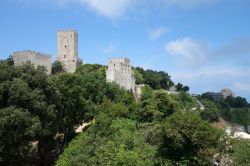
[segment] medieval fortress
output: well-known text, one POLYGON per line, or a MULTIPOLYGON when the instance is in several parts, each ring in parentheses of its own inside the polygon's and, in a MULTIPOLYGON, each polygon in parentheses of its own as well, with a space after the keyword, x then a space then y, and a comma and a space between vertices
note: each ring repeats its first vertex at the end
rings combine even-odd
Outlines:
MULTIPOLYGON (((56 60, 61 61, 64 66, 67 72, 71 73, 75 72, 78 65, 82 64, 82 60, 79 58, 78 49, 78 33, 74 30, 61 30, 57 32, 57 55, 56 60)), ((144 85, 136 85, 134 75, 131 66, 130 60, 127 58, 112 58, 108 60, 108 68, 106 72, 106 76, 107 82, 115 82, 123 88, 132 92, 137 95, 140 95, 141 89, 144 85)), ((26 51, 19 51, 13 53, 12 57, 14 61, 14 65, 17 66, 21 65, 26 62, 31 62, 35 67, 39 66, 43 66, 47 69, 47 74, 51 74, 52 68, 52 55, 45 54, 38 52, 28 50, 26 51)))
POLYGON ((114 81, 120 85, 121 86, 128 90, 134 90, 135 85, 135 81, 131 67, 130 60, 126 58, 113 58, 108 60, 108 69, 106 72, 106 77, 108 82, 112 82, 114 81))
POLYGON ((57 56, 57 60, 63 63, 65 67, 67 72, 71 73, 75 72, 76 69, 79 64, 82 64, 82 60, 78 58, 78 34, 76 31, 72 30, 67 30, 69 31, 58 31, 57 34, 57 47, 58 52, 57 56))
POLYGON ((29 50, 25 50, 25 51, 14 52, 12 56, 12 57, 14 61, 15 66, 19 66, 23 64, 25 62, 29 61, 33 63, 35 67, 40 66, 44 66, 46 68, 47 72, 47 74, 50 74, 52 69, 52 66, 51 55, 45 54, 42 53, 29 50))

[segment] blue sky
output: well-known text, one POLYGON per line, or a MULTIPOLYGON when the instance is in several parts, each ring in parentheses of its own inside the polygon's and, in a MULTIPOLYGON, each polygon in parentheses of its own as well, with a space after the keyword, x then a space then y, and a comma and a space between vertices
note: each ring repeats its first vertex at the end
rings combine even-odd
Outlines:
POLYGON ((106 64, 109 57, 127 57, 131 59, 133 65, 142 67, 147 69, 162 70, 168 72, 176 83, 179 82, 189 86, 191 93, 201 93, 207 91, 219 91, 225 87, 231 88, 236 94, 245 97, 250 101, 250 0, 0 0, 0 59, 6 58, 15 51, 30 49, 50 54, 55 58, 57 52, 56 37, 57 30, 66 29, 74 29, 78 31, 79 35, 79 53, 81 58, 88 63, 95 63, 106 64))

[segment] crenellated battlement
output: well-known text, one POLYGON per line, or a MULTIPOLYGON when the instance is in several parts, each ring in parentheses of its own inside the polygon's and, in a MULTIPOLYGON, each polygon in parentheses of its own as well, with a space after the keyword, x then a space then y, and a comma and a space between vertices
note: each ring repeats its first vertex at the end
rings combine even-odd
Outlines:
POLYGON ((75 30, 73 29, 69 29, 65 30, 61 29, 56 32, 61 33, 77 33, 75 34, 79 33, 75 30))
MULTIPOLYGON (((76 30, 72 29, 64 30, 65 29, 61 29, 57 31, 57 50, 58 48, 57 60, 61 62, 65 65, 66 71, 71 73, 75 72, 76 69, 78 65, 82 64, 82 60, 78 57, 78 33, 76 30)), ((52 55, 44 53, 31 50, 24 50, 20 51, 17 51, 13 53, 12 57, 14 61, 14 65, 17 66, 23 65, 23 63, 30 62, 36 67, 39 66, 43 66, 47 69, 47 73, 50 74, 52 69, 52 55)))
POLYGON ((12 54, 15 55, 20 54, 18 55, 23 54, 24 56, 27 55, 27 56, 30 55, 41 56, 45 58, 51 58, 52 56, 52 55, 44 53, 31 50, 23 50, 21 51, 17 51, 12 54))
POLYGON ((110 58, 108 59, 108 63, 121 63, 125 64, 130 65, 130 59, 129 59, 125 57, 120 57, 122 58, 110 58))
POLYGON ((78 54, 78 35, 77 31, 76 31, 72 29, 68 30, 59 30, 57 34, 57 49, 58 51, 57 56, 57 60, 63 63, 65 66, 66 71, 71 73, 75 72, 76 69, 79 64, 81 64, 82 61, 79 59, 78 54))
POLYGON ((127 58, 109 58, 108 63, 108 68, 106 72, 106 78, 108 82, 115 82, 125 89, 130 90, 134 92, 135 90, 135 81, 133 72, 131 67, 130 60, 127 58))
POLYGON ((14 65, 17 66, 19 66, 29 61, 30 62, 36 67, 39 66, 44 66, 46 69, 48 74, 50 74, 52 69, 52 62, 51 58, 52 56, 48 54, 43 53, 30 50, 24 50, 22 51, 18 51, 13 53, 12 57, 14 61, 14 65))

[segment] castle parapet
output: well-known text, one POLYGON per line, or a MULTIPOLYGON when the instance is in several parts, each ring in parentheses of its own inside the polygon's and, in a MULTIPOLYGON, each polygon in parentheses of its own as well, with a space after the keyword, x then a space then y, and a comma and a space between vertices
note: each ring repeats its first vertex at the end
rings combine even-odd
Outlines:
POLYGON ((36 67, 39 66, 44 66, 47 71, 47 74, 51 74, 52 66, 52 62, 51 58, 52 56, 48 54, 43 53, 30 50, 24 50, 22 51, 18 51, 13 53, 12 57, 14 61, 14 65, 16 66, 20 66, 29 61, 30 62, 36 67))

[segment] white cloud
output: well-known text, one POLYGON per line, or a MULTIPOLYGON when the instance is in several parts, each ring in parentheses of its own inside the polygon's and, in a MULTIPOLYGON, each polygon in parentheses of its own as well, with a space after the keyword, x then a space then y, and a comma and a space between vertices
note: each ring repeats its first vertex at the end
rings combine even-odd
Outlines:
POLYGON ((67 7, 81 5, 84 7, 88 7, 99 15, 106 17, 113 20, 125 15, 131 6, 132 7, 135 1, 133 0, 18 0, 18 2, 20 2, 26 6, 27 7, 34 6, 49 7, 53 6, 62 7, 67 7))
POLYGON ((81 5, 85 7, 89 8, 98 14, 112 20, 115 20, 124 16, 130 18, 132 13, 136 15, 139 13, 139 16, 141 11, 150 10, 152 6, 155 6, 160 7, 165 5, 168 9, 168 7, 175 6, 183 8, 193 8, 199 6, 212 4, 217 1, 220 1, 218 0, 9 0, 15 2, 20 2, 26 6, 27 7, 33 6, 52 7, 56 6, 66 8, 73 6, 77 6, 81 5), (150 6, 149 8, 145 8, 145 6, 150 6), (134 11, 130 13, 129 12, 129 11, 134 11), (134 8, 137 10, 132 10, 134 8))
POLYGON ((185 38, 173 41, 172 41, 166 44, 165 49, 170 55, 174 55, 175 56, 180 57, 181 65, 185 65, 192 66, 202 65, 205 61, 208 53, 208 46, 205 44, 194 40, 190 38, 185 38))
POLYGON ((100 15, 104 16, 110 19, 116 19, 120 17, 126 13, 131 6, 133 1, 131 0, 78 0, 84 5, 86 5, 96 12, 100 15))
POLYGON ((149 40, 154 41, 160 38, 167 33, 170 32, 170 29, 165 27, 159 27, 155 29, 152 29, 148 30, 149 34, 149 40))
POLYGON ((225 63, 240 63, 243 65, 248 66, 246 65, 250 63, 249 57, 250 53, 250 39, 244 38, 246 39, 240 39, 234 40, 228 43, 215 48, 216 47, 209 47, 208 43, 195 40, 189 37, 185 37, 187 38, 178 39, 173 41, 168 42, 165 46, 165 49, 168 54, 168 55, 172 55, 175 59, 176 57, 177 64, 188 67, 202 67, 200 66, 215 64, 219 62, 222 64, 225 63))

